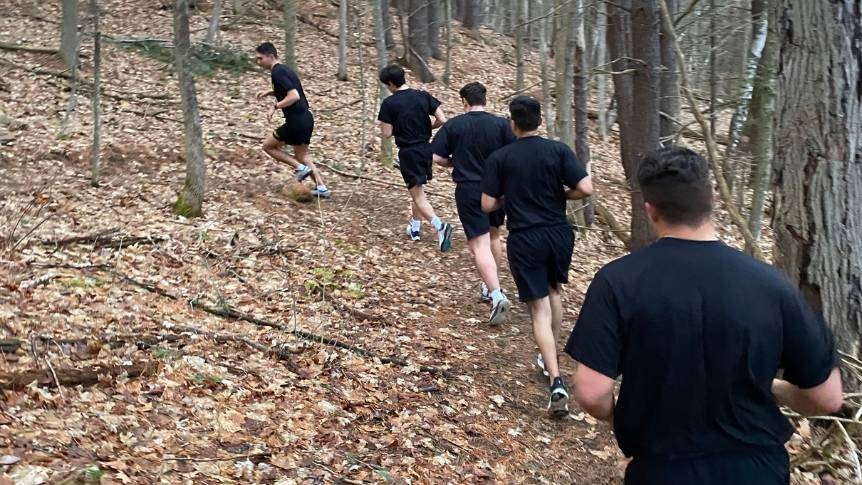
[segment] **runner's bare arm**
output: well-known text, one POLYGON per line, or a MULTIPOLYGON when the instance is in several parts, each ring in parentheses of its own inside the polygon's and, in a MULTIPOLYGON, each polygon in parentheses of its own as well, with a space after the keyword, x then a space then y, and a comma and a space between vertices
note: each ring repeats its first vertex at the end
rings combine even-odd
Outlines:
POLYGON ((434 113, 434 120, 432 124, 432 129, 440 128, 446 121, 446 117, 444 112, 443 112, 442 108, 438 107, 434 113))
POLYGON ((275 93, 274 92, 273 90, 260 90, 255 96, 259 99, 265 97, 271 96, 275 93))
POLYGON ((433 159, 434 163, 444 167, 453 167, 453 165, 450 159, 448 158, 442 157, 436 154, 433 154, 433 159))
POLYGON ((576 371, 574 389, 575 387, 574 397, 582 409, 597 419, 613 424, 614 397, 613 393, 615 380, 596 371, 579 362, 576 371))
POLYGON ((283 99, 275 104, 276 109, 283 109, 288 107, 294 104, 301 99, 298 90, 292 88, 283 99))
POLYGON ((772 392, 780 404, 787 406, 803 415, 813 415, 833 413, 841 409, 843 401, 841 379, 838 368, 832 370, 829 376, 823 383, 808 389, 802 389, 784 380, 778 379, 773 379, 772 392))
POLYGON ((593 188, 592 181, 590 176, 586 176, 578 182, 575 188, 572 188, 566 191, 566 195, 567 199, 571 200, 575 200, 582 199, 589 196, 593 194, 593 188))
POLYGON ((390 123, 380 122, 380 125, 381 133, 384 138, 388 138, 392 136, 393 134, 393 127, 390 123))
POLYGON ((503 204, 501 198, 496 198, 489 195, 484 192, 481 197, 481 207, 483 212, 490 213, 495 211, 501 208, 503 204))

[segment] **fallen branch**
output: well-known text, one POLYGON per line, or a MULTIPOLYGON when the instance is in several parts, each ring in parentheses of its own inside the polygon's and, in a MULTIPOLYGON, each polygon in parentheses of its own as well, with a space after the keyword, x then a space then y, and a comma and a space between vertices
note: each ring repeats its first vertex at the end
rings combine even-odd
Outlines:
POLYGON ((2 339, 0 342, 0 352, 4 353, 11 354, 15 353, 20 347, 22 342, 21 340, 13 339, 2 339))
POLYGON ((296 17, 299 21, 308 25, 314 28, 320 32, 326 35, 337 39, 339 38, 338 34, 329 31, 323 27, 316 23, 306 16, 299 13, 296 17))
MULTIPOLYGON (((394 183, 359 174, 353 174, 339 170, 323 162, 318 161, 314 164, 321 166, 338 175, 355 179, 365 180, 387 186, 393 187, 404 188, 403 184, 394 183)), ((454 199, 454 195, 443 194, 431 191, 426 188, 424 193, 427 195, 433 195, 450 199, 454 199)))
POLYGON ((82 385, 87 386, 97 384, 102 376, 107 376, 114 378, 125 375, 131 378, 150 376, 155 374, 158 369, 157 364, 148 361, 134 363, 130 365, 106 366, 95 366, 81 369, 69 368, 62 368, 55 371, 49 370, 31 370, 19 372, 0 373, 0 389, 13 390, 22 390, 35 381, 40 387, 73 386, 82 385))
POLYGON ((627 235, 630 231, 623 229, 621 225, 617 221, 614 215, 604 206, 594 201, 594 207, 597 215, 611 228, 610 232, 615 235, 627 247, 629 247, 630 241, 630 237, 627 235))
POLYGON ((56 48, 43 47, 35 46, 29 46, 25 45, 0 42, 0 49, 4 50, 13 51, 20 51, 34 53, 39 53, 58 54, 59 50, 56 48))
POLYGON ((269 452, 259 452, 253 453, 232 456, 221 458, 209 458, 187 457, 163 457, 162 459, 166 461, 179 461, 202 462, 209 462, 230 461, 242 459, 253 461, 250 459, 260 459, 269 458, 272 454, 269 452))
POLYGON ((144 244, 154 244, 165 241, 165 238, 156 236, 131 236, 123 234, 116 235, 116 229, 110 229, 93 234, 84 236, 79 236, 56 240, 46 240, 41 242, 42 245, 60 247, 80 243, 91 244, 95 249, 108 248, 115 249, 144 244))

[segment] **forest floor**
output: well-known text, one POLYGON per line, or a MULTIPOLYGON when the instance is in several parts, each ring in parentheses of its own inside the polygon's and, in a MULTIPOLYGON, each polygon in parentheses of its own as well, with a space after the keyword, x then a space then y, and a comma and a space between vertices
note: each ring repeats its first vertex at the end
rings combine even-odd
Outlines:
MULTIPOLYGON (((103 31, 115 40, 104 48, 104 174, 99 188, 89 186, 90 111, 85 91, 67 131, 58 137, 69 93, 55 54, 0 50, 0 139, 0 236, 0 337, 20 340, 18 349, 0 352, 0 385, 0 416, 0 484, 97 481, 113 483, 616 483, 624 466, 609 429, 573 406, 569 416, 558 422, 545 417, 547 382, 533 366, 536 353, 525 308, 516 303, 510 324, 487 326, 488 306, 478 300, 478 281, 462 231, 457 230, 452 251, 440 254, 426 225, 421 242, 409 242, 402 233, 409 206, 398 173, 378 164, 374 121, 377 89, 373 46, 351 49, 350 82, 336 81, 335 6, 321 2, 300 2, 300 13, 318 26, 298 23, 298 54, 304 86, 317 120, 313 147, 334 196, 331 200, 300 204, 289 197, 292 172, 259 151, 260 139, 276 124, 265 121, 270 101, 256 101, 253 93, 268 86, 268 74, 256 70, 235 74, 222 72, 197 78, 208 170, 204 217, 186 221, 170 209, 184 176, 181 117, 177 87, 168 64, 129 48, 120 39, 171 39, 171 12, 156 2, 103 1, 103 31)), ((489 86, 491 109, 502 113, 515 74, 506 39, 483 30, 481 40, 455 30, 452 87, 477 79, 489 86)), ((603 264, 626 253, 619 240, 601 226, 580 233, 564 302, 566 338, 592 274, 603 264)), ((56 46, 59 5, 24 0, 13 2, 0 21, 0 42, 56 46)), ((593 140, 593 173, 600 200, 626 225, 628 198, 614 140, 593 140)), ((249 53, 260 40, 281 40, 280 15, 262 2, 222 32, 223 42, 249 53)), ((431 202, 445 219, 457 222, 448 174, 439 169, 429 188, 431 202)), ((456 88, 427 85, 452 116, 460 110, 456 88)), ((82 78, 92 80, 90 37, 84 37, 82 78)), ((208 8, 192 17, 197 37, 206 25, 208 8)), ((367 34, 371 16, 358 15, 359 31, 367 34)), ((563 375, 572 375, 573 361, 562 356, 563 375)), ((516 294, 504 263, 503 287, 516 294)), ((721 229, 724 240, 739 245, 730 231, 721 229)), ((539 80, 534 68, 527 85, 539 80)))

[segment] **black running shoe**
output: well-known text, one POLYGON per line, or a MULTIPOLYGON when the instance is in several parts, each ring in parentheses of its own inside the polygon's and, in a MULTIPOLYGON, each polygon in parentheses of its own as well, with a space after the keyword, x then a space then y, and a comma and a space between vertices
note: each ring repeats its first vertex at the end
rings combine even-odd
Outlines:
POLYGON ((560 418, 565 417, 568 413, 568 407, 567 405, 569 397, 566 387, 560 377, 554 378, 554 381, 550 388, 550 395, 548 407, 548 411, 551 417, 556 418, 560 418))
POLYGON ((441 228, 438 232, 438 242, 441 252, 447 252, 451 247, 451 239, 453 231, 452 225, 444 222, 441 228))

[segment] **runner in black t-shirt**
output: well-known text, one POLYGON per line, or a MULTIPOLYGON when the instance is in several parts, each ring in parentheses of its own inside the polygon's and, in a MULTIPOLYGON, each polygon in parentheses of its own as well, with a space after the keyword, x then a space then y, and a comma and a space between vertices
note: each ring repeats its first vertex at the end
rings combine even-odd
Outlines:
POLYGON ((633 458, 626 470, 625 484, 697 484, 774 485, 789 483, 789 464, 784 445, 793 430, 778 408, 778 402, 805 414, 834 412, 842 406, 841 382, 831 333, 778 271, 719 242, 711 219, 713 191, 706 162, 697 154, 685 148, 669 147, 643 158, 637 174, 648 217, 660 239, 656 243, 606 265, 598 272, 590 286, 566 350, 579 364, 575 379, 575 400, 591 415, 613 423, 616 438, 624 454, 633 458), (618 401, 614 403, 615 378, 623 375, 618 401), (781 368, 784 380, 774 379, 781 368))
POLYGON ((394 136, 398 148, 399 168, 411 198, 412 218, 406 228, 407 236, 417 242, 420 237, 420 217, 429 221, 438 233, 438 246, 441 251, 448 251, 451 246, 452 226, 437 217, 424 192, 423 186, 432 179, 432 156, 430 142, 432 128, 439 128, 446 120, 439 101, 427 92, 410 88, 405 83, 405 72, 399 65, 389 65, 381 70, 379 78, 392 94, 385 99, 381 105, 378 118, 381 124, 381 132, 384 137, 394 136), (435 118, 432 126, 431 116, 435 118))
POLYGON ((272 89, 258 92, 257 98, 274 95, 277 101, 268 116, 268 121, 276 110, 281 109, 285 118, 284 124, 267 136, 263 146, 264 151, 274 159, 288 164, 295 169, 295 179, 300 182, 311 175, 316 185, 311 194, 322 199, 332 196, 327 188, 319 171, 315 167, 308 152, 314 125, 314 121, 303 89, 299 79, 295 72, 278 62, 277 51, 273 43, 265 42, 256 48, 255 58, 258 65, 271 71, 272 89), (281 149, 284 144, 292 146, 294 156, 290 157, 281 149))
POLYGON ((489 320, 491 324, 499 324, 507 319, 510 302, 501 289, 498 277, 498 268, 502 252, 498 228, 504 223, 504 211, 500 209, 490 214, 484 213, 481 208, 481 182, 486 158, 494 151, 514 141, 515 137, 506 120, 485 111, 486 97, 486 88, 478 82, 473 82, 462 87, 459 93, 464 107, 465 113, 448 120, 438 131, 432 143, 434 161, 443 166, 453 167, 453 179, 456 183, 455 196, 457 210, 479 273, 482 280, 482 297, 492 301, 492 306, 489 320))
POLYGON ((562 143, 539 137, 536 132, 541 122, 541 108, 539 102, 531 97, 519 96, 510 103, 511 127, 518 140, 494 152, 486 161, 482 184, 482 208, 486 212, 497 210, 505 203, 508 231, 507 249, 510 268, 521 300, 527 302, 530 312, 534 334, 544 366, 550 378, 550 395, 548 410, 553 417, 561 417, 567 414, 568 392, 560 376, 556 347, 562 325, 561 285, 567 283, 574 242, 573 230, 566 218, 566 200, 588 197, 592 192, 591 179, 568 146, 562 143))

